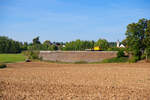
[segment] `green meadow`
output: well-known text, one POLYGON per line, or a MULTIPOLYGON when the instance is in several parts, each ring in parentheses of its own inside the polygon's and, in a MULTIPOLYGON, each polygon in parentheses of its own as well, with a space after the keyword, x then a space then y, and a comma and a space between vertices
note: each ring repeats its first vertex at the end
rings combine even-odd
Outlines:
POLYGON ((27 57, 21 54, 0 54, 0 63, 12 63, 25 61, 26 58, 27 57))

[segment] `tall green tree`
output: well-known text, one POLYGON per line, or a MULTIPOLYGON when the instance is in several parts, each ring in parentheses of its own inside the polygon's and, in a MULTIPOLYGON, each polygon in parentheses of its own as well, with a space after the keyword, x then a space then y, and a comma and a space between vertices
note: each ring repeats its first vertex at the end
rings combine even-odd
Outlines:
POLYGON ((41 44, 40 39, 39 41, 39 36, 33 39, 33 45, 40 44, 41 44))
POLYGON ((27 48, 30 50, 42 50, 43 49, 43 45, 41 43, 39 39, 39 36, 34 38, 33 39, 32 41, 34 42, 27 48))
POLYGON ((95 46, 99 46, 102 50, 107 50, 109 46, 109 44, 107 40, 103 39, 99 39, 95 44, 95 46))
POLYGON ((146 60, 148 60, 148 58, 150 55, 150 20, 147 21, 147 26, 145 32, 145 39, 144 44, 145 42, 145 48, 146 60))
POLYGON ((43 42, 43 49, 48 50, 50 49, 51 43, 49 40, 47 40, 43 42))
POLYGON ((150 41, 149 38, 150 40, 149 35, 150 34, 149 31, 150 33, 149 29, 150 27, 149 22, 150 20, 144 19, 140 19, 137 23, 133 23, 128 25, 127 28, 126 35, 126 39, 125 41, 128 48, 128 51, 137 59, 135 60, 140 60, 142 55, 144 55, 145 52, 146 54, 147 56, 149 52, 149 46, 150 46, 148 41, 150 41))

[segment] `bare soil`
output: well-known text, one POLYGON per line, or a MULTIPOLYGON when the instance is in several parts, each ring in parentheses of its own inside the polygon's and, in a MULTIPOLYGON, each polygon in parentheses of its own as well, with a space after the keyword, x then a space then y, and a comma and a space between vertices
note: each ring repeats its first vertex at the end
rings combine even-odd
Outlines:
POLYGON ((145 63, 127 64, 129 63, 121 64, 60 64, 41 62, 31 62, 29 63, 24 63, 8 64, 8 68, 0 69, 0 99, 3 100, 150 100, 150 63, 145 63))

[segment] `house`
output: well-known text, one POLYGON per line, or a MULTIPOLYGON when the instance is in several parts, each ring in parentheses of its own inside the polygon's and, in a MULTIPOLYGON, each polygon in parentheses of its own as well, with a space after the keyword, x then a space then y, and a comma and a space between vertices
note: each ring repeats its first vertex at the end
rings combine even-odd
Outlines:
POLYGON ((122 44, 121 43, 120 48, 124 48, 126 47, 122 44))
POLYGON ((117 42, 117 47, 120 48, 125 48, 125 47, 122 43, 121 45, 119 39, 117 42))

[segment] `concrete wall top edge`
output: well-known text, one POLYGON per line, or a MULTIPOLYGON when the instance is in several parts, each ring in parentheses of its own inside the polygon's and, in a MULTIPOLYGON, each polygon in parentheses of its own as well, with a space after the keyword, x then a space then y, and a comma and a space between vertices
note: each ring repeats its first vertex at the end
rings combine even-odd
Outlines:
POLYGON ((105 52, 113 53, 117 53, 119 51, 40 51, 40 53, 48 53, 53 52, 57 53, 64 52, 96 52, 107 53, 105 52))

